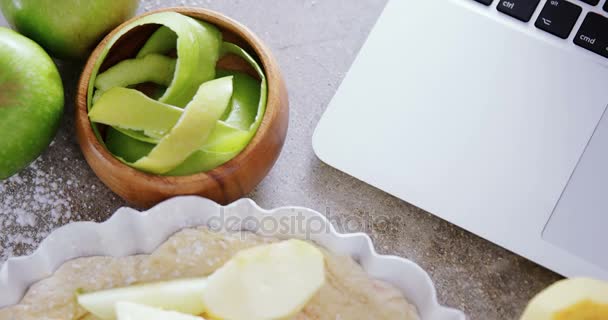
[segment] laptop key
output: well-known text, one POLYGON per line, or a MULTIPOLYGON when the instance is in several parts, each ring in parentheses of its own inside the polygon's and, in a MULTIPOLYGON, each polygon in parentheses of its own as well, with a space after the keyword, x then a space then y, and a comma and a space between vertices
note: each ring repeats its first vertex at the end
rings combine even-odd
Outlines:
POLYGON ((535 24, 536 27, 550 33, 563 39, 567 39, 578 19, 582 11, 581 7, 565 0, 550 0, 547 1, 540 14, 535 24))
POLYGON ((488 5, 492 4, 493 0, 474 0, 485 5, 490 6, 488 5))
POLYGON ((574 40, 575 44, 605 57, 608 58, 608 18, 603 17, 603 16, 593 12, 589 12, 584 21, 574 40))
POLYGON ((594 6, 598 4, 600 0, 580 0, 583 2, 594 6))
POLYGON ((501 0, 497 6, 497 10, 508 15, 525 22, 531 21, 530 20, 540 1, 541 0, 501 0))

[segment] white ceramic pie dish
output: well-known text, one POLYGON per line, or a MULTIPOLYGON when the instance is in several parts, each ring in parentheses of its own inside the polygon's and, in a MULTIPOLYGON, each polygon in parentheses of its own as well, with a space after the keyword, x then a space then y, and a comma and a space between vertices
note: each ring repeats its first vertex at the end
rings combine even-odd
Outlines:
POLYGON ((422 320, 461 320, 466 318, 462 312, 438 305, 435 288, 428 274, 412 261, 398 257, 377 254, 369 237, 363 233, 339 234, 324 216, 314 210, 298 207, 286 207, 269 210, 261 209, 250 199, 243 199, 225 207, 200 197, 179 197, 164 202, 145 212, 141 212, 127 208, 120 209, 105 223, 81 222, 73 223, 60 228, 49 235, 32 255, 8 259, 0 270, 0 308, 16 304, 32 284, 50 276, 64 263, 75 258, 90 256, 122 256, 150 253, 177 231, 188 227, 208 226, 213 229, 234 230, 246 229, 260 234, 282 238, 298 238, 311 240, 338 254, 349 255, 359 262, 369 275, 392 284, 402 290, 407 299, 416 305, 422 320), (281 228, 281 221, 298 221, 307 221, 300 227, 281 228))

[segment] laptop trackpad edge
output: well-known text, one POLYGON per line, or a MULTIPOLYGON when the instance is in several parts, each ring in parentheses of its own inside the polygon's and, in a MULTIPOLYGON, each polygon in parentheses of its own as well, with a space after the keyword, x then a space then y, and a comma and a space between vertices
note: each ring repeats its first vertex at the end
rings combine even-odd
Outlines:
POLYGON ((543 232, 543 239, 577 256, 586 259, 604 269, 608 269, 608 208, 608 114, 605 113, 579 162, 567 186, 543 232))

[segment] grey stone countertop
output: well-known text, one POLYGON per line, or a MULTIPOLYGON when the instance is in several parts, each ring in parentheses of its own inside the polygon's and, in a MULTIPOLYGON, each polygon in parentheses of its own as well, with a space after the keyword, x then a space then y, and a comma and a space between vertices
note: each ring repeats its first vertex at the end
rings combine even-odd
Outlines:
MULTIPOLYGON (((274 51, 282 68, 290 93, 290 126, 285 147, 277 163, 269 175, 249 197, 265 208, 293 205, 309 207, 331 215, 335 219, 355 218, 366 223, 361 228, 370 234, 380 252, 409 258, 429 272, 435 283, 441 303, 463 310, 473 319, 516 319, 531 296, 561 277, 541 267, 330 167, 319 161, 311 148, 311 138, 314 128, 384 6, 385 0, 143 0, 140 12, 162 7, 177 6, 191 6, 208 8, 222 12, 242 22, 256 32, 274 51)), ((81 66, 60 64, 66 92, 66 111, 60 131, 49 149, 32 165, 18 175, 0 184, 0 264, 10 257, 30 253, 50 231, 69 222, 86 220, 103 221, 125 203, 105 187, 88 167, 78 147, 74 133, 73 98, 77 80, 81 66)), ((6 25, 5 19, 0 18, 0 25, 6 25)))

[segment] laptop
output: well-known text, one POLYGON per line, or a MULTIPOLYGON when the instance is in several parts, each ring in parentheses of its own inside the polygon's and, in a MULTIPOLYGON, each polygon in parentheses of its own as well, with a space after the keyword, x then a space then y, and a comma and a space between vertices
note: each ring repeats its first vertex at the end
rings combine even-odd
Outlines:
POLYGON ((313 148, 321 161, 565 276, 588 276, 608 281, 608 71, 608 0, 390 0, 380 18, 315 130, 313 148))

